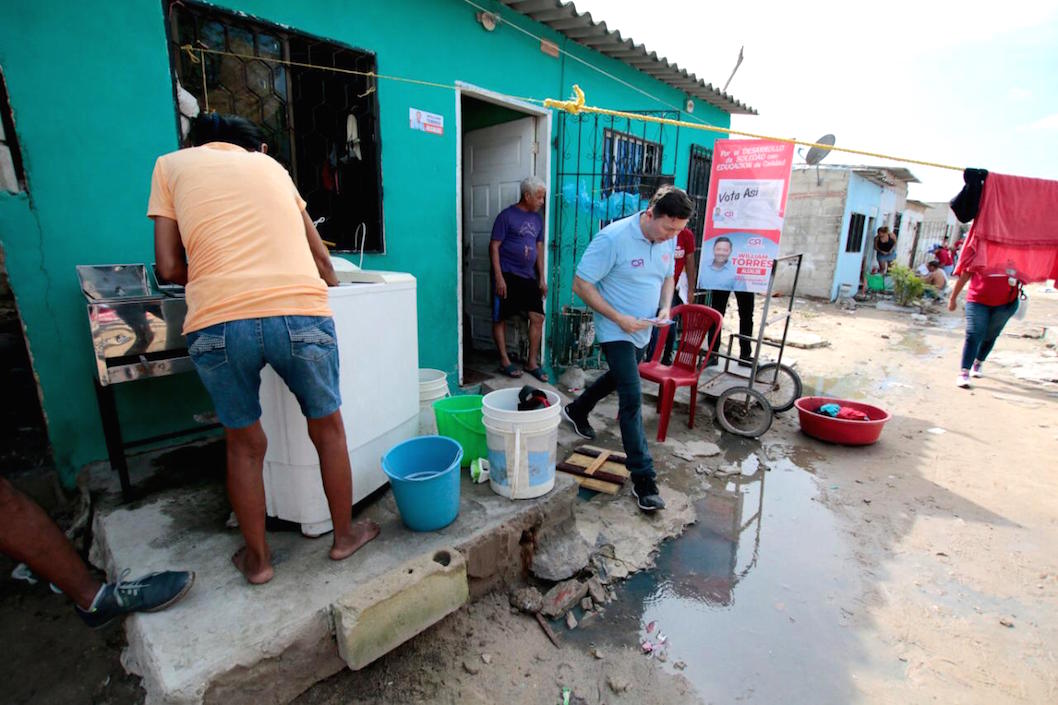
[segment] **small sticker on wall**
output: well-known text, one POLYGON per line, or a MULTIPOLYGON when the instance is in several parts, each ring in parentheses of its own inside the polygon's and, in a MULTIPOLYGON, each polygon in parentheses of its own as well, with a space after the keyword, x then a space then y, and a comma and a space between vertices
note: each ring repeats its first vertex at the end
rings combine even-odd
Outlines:
POLYGON ((414 108, 409 108, 410 129, 416 130, 438 135, 443 135, 444 127, 443 115, 428 112, 414 108))

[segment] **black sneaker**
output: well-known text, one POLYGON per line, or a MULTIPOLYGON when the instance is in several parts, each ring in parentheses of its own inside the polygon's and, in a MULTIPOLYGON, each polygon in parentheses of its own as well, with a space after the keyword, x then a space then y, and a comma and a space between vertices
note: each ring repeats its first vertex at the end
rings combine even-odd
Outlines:
POLYGON ((595 439, 596 435, 595 431, 591 426, 586 416, 578 416, 571 408, 573 404, 568 404, 563 407, 562 412, 563 417, 572 424, 576 433, 581 437, 590 440, 595 439))
POLYGON ((637 500, 637 504, 640 509, 647 512, 651 512, 660 509, 664 509, 666 505, 660 494, 654 479, 647 477, 633 478, 633 483, 632 494, 637 500))
POLYGON ((194 582, 195 574, 189 571, 169 571, 152 573, 130 581, 125 579, 130 571, 124 570, 117 582, 104 585, 90 608, 86 610, 76 607, 77 613, 86 624, 95 629, 101 628, 117 617, 133 612, 151 612, 163 610, 178 601, 189 591, 194 582))

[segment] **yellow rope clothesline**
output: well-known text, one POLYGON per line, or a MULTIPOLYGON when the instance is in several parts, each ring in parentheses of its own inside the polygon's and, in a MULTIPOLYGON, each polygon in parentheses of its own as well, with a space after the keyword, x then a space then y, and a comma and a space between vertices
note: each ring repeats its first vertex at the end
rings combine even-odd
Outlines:
POLYGON ((877 158, 963 172, 964 167, 849 148, 845 148, 794 139, 771 136, 708 125, 623 111, 619 111, 585 105, 585 95, 578 85, 573 85, 574 97, 568 100, 547 99, 543 101, 545 107, 565 111, 571 114, 590 113, 630 119, 720 133, 767 140, 848 153, 877 158))
MULTIPOLYGON (((579 85, 573 85, 574 96, 570 100, 542 99, 514 96, 508 96, 523 102, 540 104, 548 108, 564 111, 571 114, 590 113, 737 136, 761 139, 900 162, 963 172, 964 167, 849 148, 760 134, 705 124, 585 105, 585 95, 579 85)), ((310 69, 330 71, 345 74, 449 90, 458 90, 455 85, 358 70, 318 65, 302 62, 243 54, 185 44, 179 48, 186 52, 193 63, 201 63, 204 100, 207 113, 209 108, 204 59, 205 54, 209 54, 310 69)))
MULTIPOLYGON (((243 54, 185 44, 179 48, 186 52, 193 63, 204 63, 203 59, 205 54, 225 56, 242 59, 309 69, 332 71, 338 73, 405 83, 422 86, 451 90, 458 90, 456 85, 390 75, 369 71, 362 71, 337 67, 324 66, 289 60, 243 54)), ((519 101, 540 104, 544 103, 543 99, 509 96, 519 101)), ((203 92, 207 94, 207 87, 205 81, 205 68, 203 64, 203 92)))

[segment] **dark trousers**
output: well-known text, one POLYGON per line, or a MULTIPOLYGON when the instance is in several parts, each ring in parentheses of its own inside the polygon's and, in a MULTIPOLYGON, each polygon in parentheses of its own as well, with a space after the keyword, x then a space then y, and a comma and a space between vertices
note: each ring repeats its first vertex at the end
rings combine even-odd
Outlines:
MULTIPOLYGON (((734 291, 737 304, 739 317, 739 333, 743 336, 749 336, 739 339, 740 351, 740 357, 743 361, 752 359, 754 330, 753 318, 754 312, 754 294, 749 292, 734 291)), ((731 292, 724 290, 711 290, 711 306, 724 316, 731 292)), ((727 350, 722 339, 717 346, 717 350, 727 350)), ((710 336, 714 335, 711 331, 710 336)))
POLYGON ((970 369, 975 360, 985 361, 1007 322, 1018 308, 1018 300, 1017 299, 1005 305, 993 306, 968 301, 965 306, 966 324, 966 331, 962 357, 962 369, 970 369))
POLYGON ((618 416, 624 453, 627 457, 626 467, 633 476, 655 478, 655 473, 642 422, 642 399, 638 363, 644 358, 645 348, 636 348, 633 343, 625 341, 601 343, 601 348, 609 366, 609 370, 588 387, 571 405, 576 415, 586 417, 601 400, 616 390, 619 398, 619 409, 618 416))

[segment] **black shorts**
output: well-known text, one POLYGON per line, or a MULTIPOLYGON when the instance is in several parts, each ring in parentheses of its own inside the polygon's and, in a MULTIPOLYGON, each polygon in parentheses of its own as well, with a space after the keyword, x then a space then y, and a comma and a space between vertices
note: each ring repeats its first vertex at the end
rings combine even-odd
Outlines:
POLYGON ((493 322, 499 322, 520 314, 527 314, 531 312, 543 314, 543 298, 537 281, 509 273, 504 273, 504 280, 507 286, 507 298, 501 298, 495 291, 495 283, 493 283, 493 295, 492 318, 493 322))

